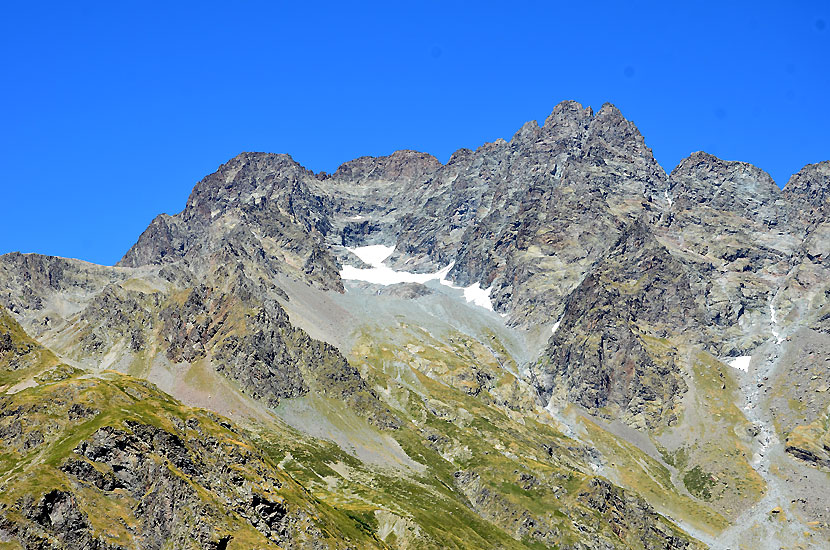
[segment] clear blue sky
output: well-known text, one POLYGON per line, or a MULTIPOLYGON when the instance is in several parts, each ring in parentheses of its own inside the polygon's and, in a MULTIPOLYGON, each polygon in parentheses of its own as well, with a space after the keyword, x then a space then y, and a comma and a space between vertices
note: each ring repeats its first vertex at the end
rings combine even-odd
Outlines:
POLYGON ((830 2, 726 2, 649 2, 457 2, 361 3, 207 2, 5 3, 0 23, 1 191, 0 253, 16 250, 75 257, 109 265, 117 261, 157 213, 180 211, 194 183, 240 151, 287 152, 310 169, 332 171, 342 162, 361 155, 383 155, 402 148, 431 152, 444 162, 455 149, 511 136, 527 119, 543 120, 559 100, 572 99, 597 108, 609 100, 637 124, 667 172, 692 151, 704 150, 727 159, 748 161, 768 171, 781 186, 801 166, 830 158, 830 2))

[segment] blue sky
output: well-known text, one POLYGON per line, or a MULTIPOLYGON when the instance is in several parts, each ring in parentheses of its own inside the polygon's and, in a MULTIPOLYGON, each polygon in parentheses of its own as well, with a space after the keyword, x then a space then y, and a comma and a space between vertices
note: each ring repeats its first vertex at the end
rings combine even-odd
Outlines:
POLYGON ((781 186, 801 166, 830 158, 830 2, 534 2, 297 3, 233 2, 6 3, 0 26, 0 158, 3 168, 0 253, 16 250, 74 257, 108 265, 116 262, 158 212, 178 213, 195 182, 241 151, 287 152, 310 169, 332 171, 341 163, 360 155, 382 155, 403 148, 427 151, 446 161, 454 150, 510 136, 527 120, 543 120, 557 102, 570 98, 595 108, 612 101, 638 126, 667 172, 692 151, 703 150, 727 159, 748 161, 768 171, 781 186))

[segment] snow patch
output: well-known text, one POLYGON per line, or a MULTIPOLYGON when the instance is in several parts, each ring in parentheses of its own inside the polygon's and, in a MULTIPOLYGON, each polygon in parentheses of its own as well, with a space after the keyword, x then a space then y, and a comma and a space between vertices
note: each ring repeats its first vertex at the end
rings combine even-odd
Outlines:
POLYGON ((484 308, 493 311, 490 295, 492 287, 485 289, 481 289, 479 283, 474 283, 474 284, 464 289, 464 296, 467 301, 484 308))
POLYGON ((669 207, 672 207, 673 203, 673 199, 671 198, 669 194, 668 189, 664 190, 664 196, 666 200, 668 203, 669 207))
POLYGON ((736 357, 729 361, 729 366, 748 373, 748 369, 752 356, 740 356, 736 357))
POLYGON ((424 284, 435 279, 441 284, 457 290, 462 290, 466 301, 489 310, 493 311, 490 295, 492 287, 483 290, 478 282, 466 287, 458 287, 446 278, 455 263, 452 262, 444 268, 434 273, 421 274, 402 271, 396 271, 382 263, 394 253, 394 247, 382 245, 372 245, 347 249, 371 267, 366 269, 361 269, 348 265, 344 265, 340 273, 341 278, 347 280, 358 280, 385 286, 400 283, 417 283, 424 284))
POLYGON ((372 245, 354 248, 348 248, 349 251, 353 253, 365 263, 375 267, 383 267, 382 264, 394 251, 394 247, 391 247, 383 245, 372 245))
POLYGON ((560 326, 561 322, 561 319, 554 323, 554 324, 552 327, 552 334, 555 334, 560 326))

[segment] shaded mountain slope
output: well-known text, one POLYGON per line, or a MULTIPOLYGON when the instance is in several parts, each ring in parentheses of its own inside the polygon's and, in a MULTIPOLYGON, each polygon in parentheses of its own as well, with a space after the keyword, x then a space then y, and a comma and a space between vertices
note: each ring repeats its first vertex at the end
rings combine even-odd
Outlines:
POLYGON ((694 297, 686 270, 654 238, 643 224, 635 222, 625 233, 609 255, 599 262, 566 302, 565 312, 541 359, 532 369, 539 389, 547 401, 554 393, 561 401, 578 403, 591 412, 622 419, 626 423, 641 427, 670 423, 677 419, 675 409, 685 388, 680 364, 674 357, 656 358, 649 353, 646 339, 681 337, 685 331, 700 331, 702 316, 694 297))

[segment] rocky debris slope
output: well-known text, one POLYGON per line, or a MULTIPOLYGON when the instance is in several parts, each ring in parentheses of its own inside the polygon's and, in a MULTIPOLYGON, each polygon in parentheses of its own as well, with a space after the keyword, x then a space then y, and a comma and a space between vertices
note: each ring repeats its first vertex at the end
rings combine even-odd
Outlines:
POLYGON ((827 412, 810 424, 794 428, 785 440, 786 452, 814 466, 830 469, 830 426, 829 417, 827 412))
MULTIPOLYGON (((514 463, 543 468, 518 477, 516 483, 545 501, 562 512, 544 517, 525 508, 530 501, 525 497, 519 502, 490 478, 479 487, 494 500, 482 500, 469 485, 458 482, 458 492, 449 489, 455 467, 419 441, 440 447, 450 441, 440 434, 450 426, 453 437, 480 446, 483 433, 465 421, 437 420, 439 428, 421 440, 410 421, 398 429, 409 451, 430 466, 424 474, 415 477, 370 469, 321 442, 305 440, 274 425, 257 427, 258 437, 253 441, 243 430, 215 414, 185 407, 147 382, 109 371, 95 373, 59 364, 51 353, 38 366, 31 385, 0 397, 0 537, 21 547, 64 548, 362 548, 385 547, 379 535, 393 548, 408 541, 425 548, 443 548, 448 511, 472 533, 491 536, 476 543, 477 547, 529 548, 522 540, 541 541, 568 548, 649 548, 660 538, 664 548, 693 548, 683 533, 636 498, 617 492, 615 499, 581 493, 579 487, 595 487, 576 453, 555 441, 539 446, 531 431, 514 439, 536 458, 514 463), (337 493, 335 510, 309 494, 325 496, 318 483, 329 489, 332 481, 317 474, 333 468, 358 482, 353 489, 364 494, 371 487, 371 502, 404 521, 410 513, 419 519, 416 533, 401 532, 393 538, 366 513, 366 499, 352 500, 350 488, 337 493), (644 509, 647 538, 621 528, 625 517, 638 518, 644 509), (590 533, 595 542, 578 542, 577 529, 590 533), (506 521, 503 515, 515 512, 524 518, 520 523, 506 521), (469 497, 480 504, 469 512, 461 512, 469 497), (492 502, 503 502, 502 514, 493 515, 492 502), (553 478, 547 473, 553 464, 558 470, 553 478), (434 511, 443 519, 435 524, 434 511)), ((462 372, 452 371, 447 379, 459 378, 459 388, 444 396, 433 389, 428 408, 442 410, 415 416, 453 414, 458 397, 471 410, 513 431, 522 425, 507 420, 499 410, 520 409, 505 396, 504 380, 488 380, 475 391, 467 391, 462 372)), ((3 350, 21 350, 27 345, 47 353, 7 315, 3 324, 3 350)), ((478 342, 459 340, 457 345, 476 363, 490 352, 478 342)), ((511 375, 499 370, 496 355, 489 360, 490 377, 511 375)), ((485 433, 488 439, 506 433, 495 425, 485 433)), ((178 354, 193 346, 169 346, 178 354)), ((11 370, 15 381, 29 374, 11 370)), ((469 541, 458 540, 457 548, 467 548, 469 541)), ((367 373, 375 381, 381 373, 367 373)), ((478 448, 472 456, 486 456, 478 448)))
MULTIPOLYGON (((592 493, 599 466, 609 459, 592 447, 561 435, 546 412, 535 403, 535 390, 512 374, 516 367, 497 332, 484 331, 483 339, 416 316, 413 311, 411 322, 366 332, 351 354, 366 376, 408 422, 398 435, 407 436, 414 426, 419 444, 408 438, 407 452, 427 466, 435 476, 420 489, 429 503, 415 518, 430 533, 434 515, 443 518, 445 502, 441 497, 448 485, 474 515, 532 547, 591 548, 625 548, 697 546, 666 516, 667 510, 650 510, 633 495, 644 490, 643 484, 633 483, 617 495, 629 503, 627 511, 602 496, 590 501, 582 493, 592 493), (649 543, 639 540, 639 531, 619 528, 628 521, 634 526, 640 513, 645 519, 641 525, 655 537, 649 543)), ((668 508, 679 515, 682 507, 702 512, 690 499, 681 497, 663 486, 660 493, 678 500, 668 508)), ((649 473, 642 472, 644 457, 638 457, 629 466, 649 480, 649 473)), ((471 539, 470 546, 498 546, 496 540, 480 544, 471 539)), ((463 517, 456 509, 451 516, 463 517)), ((465 519, 465 525, 474 525, 470 519, 465 519)), ((370 486, 384 485, 373 480, 370 486)))
POLYGON ((394 430, 398 422, 367 386, 360 375, 334 346, 311 338, 292 324, 279 301, 289 297, 270 280, 275 277, 266 263, 256 261, 245 247, 233 242, 192 263, 188 259, 138 270, 121 268, 101 268, 80 262, 49 260, 44 257, 16 255, 2 257, 9 275, 6 281, 13 308, 61 354, 89 368, 113 368, 119 371, 145 375, 159 365, 206 363, 240 387, 244 393, 275 407, 282 399, 301 396, 311 392, 346 401, 377 425, 394 430), (33 275, 45 270, 44 278, 52 281, 52 293, 30 275, 19 277, 10 265, 36 266, 33 275), (71 300, 75 302, 58 314, 47 302, 66 304, 71 300), (76 291, 70 282, 77 279, 86 282, 76 291), (34 296, 28 300, 19 297, 34 296))

